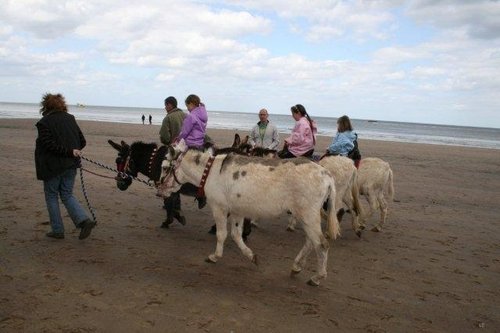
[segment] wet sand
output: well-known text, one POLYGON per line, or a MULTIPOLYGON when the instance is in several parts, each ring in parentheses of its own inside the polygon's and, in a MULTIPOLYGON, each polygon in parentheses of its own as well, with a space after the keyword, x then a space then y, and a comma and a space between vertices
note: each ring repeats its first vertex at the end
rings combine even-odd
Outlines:
MULTIPOLYGON (((395 201, 390 203, 388 221, 380 234, 365 230, 360 240, 351 230, 349 219, 342 222, 342 237, 331 243, 327 277, 318 288, 305 285, 315 267, 315 258, 311 256, 306 270, 292 279, 289 274, 292 262, 304 242, 303 231, 286 232, 287 216, 260 222, 247 243, 259 257, 259 266, 255 266, 244 257, 231 239, 227 239, 223 258, 215 265, 203 261, 215 248, 216 238, 207 232, 213 221, 209 207, 199 210, 192 198, 182 197, 187 225, 174 224, 168 229, 158 228, 165 218, 162 202, 148 186, 135 182, 124 192, 117 190, 114 180, 84 172, 84 180, 90 201, 96 212, 98 224, 89 238, 81 242, 63 207, 66 235, 64 240, 48 239, 45 235, 49 228, 42 183, 36 180, 33 157, 36 132, 34 119, 0 119, 0 190, 0 332, 353 332, 498 332, 500 328, 499 300, 500 296, 500 154, 499 150, 360 140, 360 148, 364 157, 380 157, 390 163, 394 173, 395 201)), ((80 121, 80 125, 87 139, 86 157, 114 167, 116 152, 106 141, 158 141, 159 126, 80 121)), ((232 144, 234 130, 208 130, 220 147, 232 144)), ((111 177, 113 173, 84 161, 85 169, 111 177)), ((324 151, 331 138, 319 137, 316 151, 324 151)), ((77 178, 74 192, 85 206, 80 182, 77 178)))

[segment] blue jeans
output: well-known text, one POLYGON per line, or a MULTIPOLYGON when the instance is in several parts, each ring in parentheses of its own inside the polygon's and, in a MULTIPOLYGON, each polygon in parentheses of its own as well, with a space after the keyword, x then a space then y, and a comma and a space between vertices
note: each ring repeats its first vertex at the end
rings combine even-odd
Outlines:
POLYGON ((59 195, 61 200, 69 214, 75 226, 78 228, 81 222, 89 218, 78 201, 73 195, 73 189, 76 173, 76 169, 68 169, 59 175, 44 181, 44 187, 45 199, 49 215, 51 225, 53 233, 64 233, 64 228, 59 205, 59 195))

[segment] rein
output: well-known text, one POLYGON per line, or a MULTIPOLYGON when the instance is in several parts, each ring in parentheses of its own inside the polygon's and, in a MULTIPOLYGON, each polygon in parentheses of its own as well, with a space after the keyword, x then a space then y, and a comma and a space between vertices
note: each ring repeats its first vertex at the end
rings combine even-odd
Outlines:
POLYGON ((152 185, 147 181, 140 179, 124 172, 118 170, 114 168, 112 168, 101 163, 85 157, 81 155, 81 159, 85 160, 89 162, 99 166, 103 168, 114 172, 118 174, 123 178, 127 178, 130 177, 133 179, 143 183, 151 187, 154 187, 154 185, 152 185))
POLYGON ((210 156, 205 166, 197 193, 197 197, 205 197, 205 193, 204 189, 205 185, 207 179, 211 168, 215 159, 215 156, 210 156))
POLYGON ((161 172, 161 164, 163 160, 163 156, 165 156, 166 151, 168 147, 166 146, 162 146, 159 148, 154 148, 152 153, 149 159, 148 168, 149 177, 151 181, 157 182, 160 180, 161 172), (162 157, 160 158, 162 159, 157 159, 158 156, 162 157), (152 173, 155 172, 156 174, 152 173))
POLYGON ((176 162, 168 168, 168 171, 166 175, 163 180, 163 182, 160 178, 160 182, 162 183, 166 181, 170 175, 172 175, 175 182, 179 185, 183 185, 184 184, 180 183, 176 175, 176 169, 179 167, 182 160, 184 157, 185 153, 186 152, 182 153, 172 162, 176 162))
POLYGON ((88 207, 93 219, 94 222, 97 226, 97 219, 93 208, 90 203, 85 186, 83 174, 83 169, 81 165, 81 160, 82 156, 79 160, 78 158, 78 168, 80 168, 80 179, 82 187, 82 191, 88 207))

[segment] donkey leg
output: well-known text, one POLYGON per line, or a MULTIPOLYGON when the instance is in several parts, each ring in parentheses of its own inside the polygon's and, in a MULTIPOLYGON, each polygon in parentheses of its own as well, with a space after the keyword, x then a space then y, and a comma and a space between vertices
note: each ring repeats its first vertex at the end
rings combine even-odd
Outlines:
POLYGON ((377 208, 377 203, 374 197, 373 198, 373 194, 366 193, 365 196, 369 206, 368 211, 364 210, 364 212, 360 219, 361 219, 361 222, 360 222, 362 226, 366 226, 366 223, 368 219, 372 216, 374 212, 377 208))
POLYGON ((319 215, 314 219, 308 219, 308 221, 313 221, 313 223, 307 224, 304 223, 304 228, 307 236, 312 245, 315 250, 317 257, 317 270, 316 274, 312 276, 308 282, 309 285, 314 286, 318 286, 321 280, 325 279, 327 275, 327 264, 329 244, 327 240, 322 233, 320 221, 320 217, 319 215))
POLYGON ((174 213, 174 198, 171 196, 167 198, 164 198, 164 207, 166 211, 167 216, 166 220, 162 223, 161 228, 169 228, 169 225, 173 223, 174 213))
MULTIPOLYGON (((359 216, 355 209, 354 208, 354 204, 351 196, 347 197, 345 197, 343 202, 349 209, 351 213, 351 224, 353 230, 360 239, 362 231, 364 229, 361 225, 359 221, 359 216)), ((340 209, 344 212, 344 208, 340 209)), ((337 212, 337 219, 339 215, 337 212)), ((339 218, 339 222, 340 224, 340 220, 339 218)))
POLYGON ((180 192, 176 192, 174 194, 173 192, 174 204, 174 218, 177 219, 180 224, 185 225, 186 225, 186 218, 182 215, 181 204, 180 192))
POLYGON ((243 218, 230 216, 231 224, 231 234, 232 238, 238 246, 242 252, 244 256, 250 259, 253 263, 257 265, 257 256, 253 252, 244 242, 242 236, 244 220, 243 218))
POLYGON ((291 232, 295 231, 295 227, 297 223, 297 220, 294 215, 290 216, 287 228, 286 230, 291 232))
POLYGON ((217 232, 216 235, 217 239, 217 243, 215 252, 209 255, 206 261, 212 263, 216 263, 218 259, 222 257, 223 253, 223 248, 225 240, 227 237, 227 212, 220 208, 216 207, 212 207, 213 216, 216 223, 217 232))
POLYGON ((306 264, 307 258, 309 254, 313 248, 312 244, 307 236, 306 235, 306 240, 303 247, 302 248, 296 257, 292 266, 291 273, 292 277, 296 275, 302 271, 306 264))
POLYGON ((386 220, 388 211, 388 205, 383 193, 382 192, 377 196, 380 212, 380 220, 378 224, 374 227, 373 226, 372 231, 378 232, 381 231, 382 227, 386 220))
POLYGON ((244 241, 246 241, 248 236, 251 234, 252 228, 252 220, 248 218, 244 218, 243 222, 243 226, 242 235, 244 241))

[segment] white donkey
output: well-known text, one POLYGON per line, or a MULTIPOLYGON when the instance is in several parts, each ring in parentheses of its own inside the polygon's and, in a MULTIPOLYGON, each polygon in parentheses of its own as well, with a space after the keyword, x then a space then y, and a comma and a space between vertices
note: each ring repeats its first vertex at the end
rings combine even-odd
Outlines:
MULTIPOLYGON (((348 208, 351 213, 351 218, 352 228, 358 237, 361 237, 361 230, 365 228, 360 224, 359 219, 362 209, 359 200, 360 193, 358 189, 357 170, 352 160, 346 157, 340 156, 334 156, 333 155, 323 157, 319 162, 319 164, 330 172, 334 179, 336 188, 336 197, 335 208, 337 212, 337 219, 340 221, 344 212, 344 205, 348 208)), ((291 231, 295 230, 296 218, 290 218, 287 230, 291 231)))
POLYGON ((369 219, 378 207, 380 211, 380 221, 371 230, 376 232, 380 231, 387 218, 388 210, 388 202, 392 202, 394 197, 393 172, 388 163, 379 158, 365 158, 361 160, 358 172, 358 184, 359 192, 366 197, 370 207, 367 213, 362 215, 361 224, 364 226, 368 217, 369 219))
POLYGON ((292 275, 299 273, 304 267, 309 253, 314 249, 317 256, 317 271, 307 283, 316 287, 327 274, 327 263, 329 244, 322 232, 320 211, 324 202, 329 199, 326 237, 334 239, 340 234, 339 227, 334 208, 335 198, 335 184, 329 172, 317 164, 302 158, 283 160, 227 154, 213 156, 210 151, 204 152, 187 148, 183 140, 175 147, 170 147, 165 160, 162 175, 162 183, 158 189, 158 194, 166 198, 184 183, 200 184, 206 194, 208 204, 212 211, 217 226, 217 243, 215 252, 209 255, 206 261, 214 263, 223 256, 223 247, 227 234, 227 220, 231 221, 231 236, 245 256, 257 265, 257 256, 246 246, 241 237, 243 217, 254 218, 265 218, 276 217, 289 210, 298 220, 302 221, 306 236, 306 242, 295 259, 292 268, 292 275))

